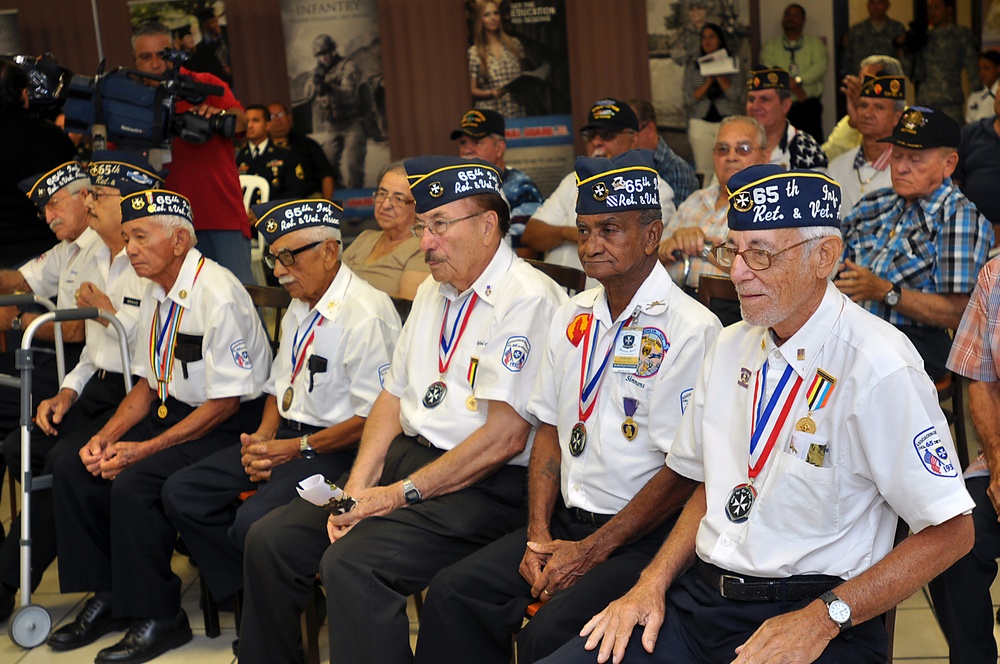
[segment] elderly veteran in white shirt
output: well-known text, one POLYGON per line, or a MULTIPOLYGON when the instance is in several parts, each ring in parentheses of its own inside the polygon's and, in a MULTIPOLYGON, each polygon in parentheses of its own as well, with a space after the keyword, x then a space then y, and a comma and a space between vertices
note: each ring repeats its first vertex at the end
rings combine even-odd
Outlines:
POLYGON ((897 329, 854 304, 828 281, 843 251, 838 224, 839 187, 824 174, 760 164, 731 177, 730 236, 715 255, 728 266, 740 297, 744 321, 724 329, 704 364, 666 465, 681 475, 700 482, 660 552, 632 589, 582 628, 586 640, 574 639, 544 663, 585 662, 604 661, 627 662, 760 662, 767 661, 885 663, 888 636, 878 616, 908 597, 972 547, 972 503, 952 459, 956 458, 947 423, 915 349, 897 329), (901 517, 915 533, 893 550, 894 532, 901 517))
POLYGON ((439 570, 522 525, 525 469, 536 422, 527 407, 551 318, 566 296, 554 283, 515 255, 503 239, 509 227, 509 208, 500 195, 500 178, 495 166, 484 161, 429 155, 404 162, 417 214, 413 229, 433 275, 420 286, 379 395, 367 419, 357 458, 344 489, 358 504, 345 514, 332 514, 301 500, 272 511, 252 527, 245 542, 245 589, 239 653, 241 664, 293 661, 300 636, 299 615, 312 597, 312 583, 320 570, 326 590, 331 661, 395 663, 411 662, 407 597, 422 590, 439 570))
POLYGON ((297 482, 319 473, 334 482, 350 470, 365 421, 380 390, 400 331, 400 319, 388 295, 374 288, 339 261, 342 207, 328 200, 280 200, 253 206, 258 228, 267 244, 265 260, 293 299, 281 322, 281 342, 263 391, 267 394, 262 417, 255 427, 235 436, 233 445, 171 476, 163 490, 164 507, 191 552, 212 595, 222 602, 243 588, 243 541, 250 526, 271 510, 295 500, 297 482), (242 492, 255 490, 255 494, 244 502, 236 500, 242 492))
POLYGON ((234 443, 233 435, 259 423, 263 401, 260 397, 272 358, 267 338, 247 292, 232 273, 196 250, 190 203, 181 195, 166 190, 149 190, 122 198, 122 229, 128 256, 136 273, 152 281, 143 294, 133 370, 141 377, 112 417, 75 457, 66 454, 56 461, 54 472, 54 502, 58 532, 60 582, 63 592, 96 592, 72 622, 50 635, 49 645, 58 651, 83 647, 117 626, 129 626, 124 639, 98 653, 95 662, 124 664, 147 661, 192 639, 187 617, 180 605, 180 580, 171 572, 170 563, 177 532, 164 511, 160 493, 171 474, 234 443))

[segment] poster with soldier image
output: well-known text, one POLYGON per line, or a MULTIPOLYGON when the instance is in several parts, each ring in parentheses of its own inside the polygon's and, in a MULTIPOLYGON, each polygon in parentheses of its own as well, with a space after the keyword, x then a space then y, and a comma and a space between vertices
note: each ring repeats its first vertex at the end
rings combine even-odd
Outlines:
POLYGON ((349 3, 309 3, 308 11, 299 11, 304 4, 298 0, 282 0, 281 7, 294 124, 297 130, 308 134, 321 145, 334 170, 337 198, 345 201, 345 214, 355 215, 370 211, 370 195, 379 171, 389 160, 389 151, 376 0, 359 0, 349 3))
POLYGON ((226 24, 225 3, 221 0, 212 1, 204 0, 132 0, 128 4, 132 26, 148 21, 159 21, 171 29, 174 48, 187 54, 187 60, 183 66, 192 71, 211 73, 232 86, 232 76, 230 52, 226 24))

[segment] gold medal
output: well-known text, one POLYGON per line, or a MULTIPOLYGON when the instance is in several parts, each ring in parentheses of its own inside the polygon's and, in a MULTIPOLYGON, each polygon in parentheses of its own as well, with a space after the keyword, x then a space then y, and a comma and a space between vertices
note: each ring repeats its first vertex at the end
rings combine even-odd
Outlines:
POLYGON ((621 429, 623 436, 630 441, 637 437, 638 427, 630 415, 622 424, 621 429))
POLYGON ((796 422, 795 427, 796 431, 812 434, 816 433, 816 424, 808 415, 801 418, 796 422))
POLYGON ((466 406, 469 411, 478 411, 478 404, 477 400, 474 395, 470 395, 466 400, 466 406))
POLYGON ((168 411, 166 406, 163 402, 157 409, 157 414, 160 419, 165 419, 167 415, 168 411))
POLYGON ((282 398, 282 410, 288 411, 292 404, 294 396, 294 390, 290 385, 285 391, 282 398))

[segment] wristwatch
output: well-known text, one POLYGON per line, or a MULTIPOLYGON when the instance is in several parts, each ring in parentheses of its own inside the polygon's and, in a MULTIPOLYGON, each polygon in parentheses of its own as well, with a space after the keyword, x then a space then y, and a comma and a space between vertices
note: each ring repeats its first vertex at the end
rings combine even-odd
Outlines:
POLYGON ((826 603, 829 617, 837 624, 841 633, 852 627, 852 618, 850 606, 831 591, 828 591, 819 597, 826 603))
POLYGON ((300 455, 306 459, 313 459, 316 455, 316 451, 310 446, 308 441, 309 435, 307 434, 301 436, 299 445, 300 455))
POLYGON ((901 288, 898 284, 894 284, 888 293, 884 296, 883 301, 884 304, 889 307, 894 307, 899 303, 901 296, 901 288))
POLYGON ((412 505, 418 503, 422 500, 422 496, 418 488, 413 484, 411 479, 408 477, 403 480, 403 494, 407 503, 412 505))
POLYGON ((12 318, 10 325, 12 331, 20 331, 22 328, 22 317, 24 312, 20 312, 12 318))

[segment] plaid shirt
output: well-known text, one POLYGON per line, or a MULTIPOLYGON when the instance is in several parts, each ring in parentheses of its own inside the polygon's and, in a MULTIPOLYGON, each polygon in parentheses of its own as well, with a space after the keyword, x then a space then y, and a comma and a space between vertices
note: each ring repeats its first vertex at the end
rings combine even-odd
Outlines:
POLYGON ((1000 381, 1000 281, 1000 256, 989 261, 979 273, 978 282, 969 302, 959 327, 955 335, 947 366, 951 370, 971 380, 986 382, 1000 381))
MULTIPOLYGON (((728 205, 716 210, 715 204, 719 194, 719 184, 693 192, 678 208, 677 213, 667 224, 663 232, 663 238, 671 237, 679 228, 700 227, 706 236, 706 240, 715 245, 722 244, 728 235, 728 205)), ((667 266, 668 272, 675 283, 682 286, 686 285, 697 289, 701 275, 723 276, 728 277, 728 273, 716 267, 712 263, 697 256, 690 256, 690 270, 685 284, 680 283, 684 277, 683 261, 677 261, 667 266)))
POLYGON ((654 165, 661 178, 670 186, 674 193, 673 203, 678 206, 692 194, 699 186, 694 170, 687 162, 676 154, 661 136, 653 156, 654 165))
MULTIPOLYGON (((909 206, 893 189, 882 189, 865 196, 842 222, 845 243, 844 258, 850 259, 872 271, 875 275, 906 288, 927 293, 970 293, 974 289, 976 276, 985 263, 993 238, 992 226, 948 178, 933 192, 909 206)), ((860 303, 864 308, 895 325, 921 325, 878 302, 869 300, 860 303)))

